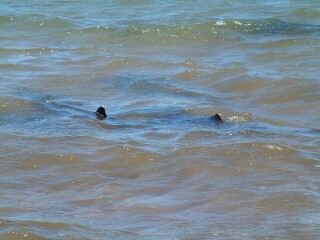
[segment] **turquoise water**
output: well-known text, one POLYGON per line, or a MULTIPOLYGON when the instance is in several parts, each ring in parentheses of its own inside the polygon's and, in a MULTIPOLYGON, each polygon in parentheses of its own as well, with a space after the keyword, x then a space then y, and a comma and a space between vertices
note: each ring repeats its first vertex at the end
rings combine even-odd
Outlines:
POLYGON ((320 184, 319 121, 320 77, 320 8, 319 1, 132 1, 4 1, 0 5, 0 239, 303 239, 318 239, 320 235, 320 184), (97 120, 94 112, 101 104, 106 107, 108 119, 97 120), (219 112, 223 117, 223 122, 217 122, 211 116, 219 112))

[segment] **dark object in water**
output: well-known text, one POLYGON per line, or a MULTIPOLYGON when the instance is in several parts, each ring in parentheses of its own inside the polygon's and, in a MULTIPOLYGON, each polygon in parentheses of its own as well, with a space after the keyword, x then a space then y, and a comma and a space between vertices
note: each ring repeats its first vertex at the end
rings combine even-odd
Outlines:
POLYGON ((96 111, 97 118, 102 119, 106 118, 107 116, 105 109, 103 106, 100 106, 96 111))
POLYGON ((213 116, 212 117, 213 119, 218 121, 222 121, 222 115, 219 113, 218 113, 213 116))

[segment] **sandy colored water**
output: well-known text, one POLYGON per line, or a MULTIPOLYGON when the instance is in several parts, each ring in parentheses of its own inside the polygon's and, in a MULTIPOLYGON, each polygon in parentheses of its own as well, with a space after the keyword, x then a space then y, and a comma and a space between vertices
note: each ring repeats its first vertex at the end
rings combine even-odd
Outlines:
POLYGON ((270 1, 253 5, 248 1, 235 2, 179 1, 172 3, 161 1, 32 1, 23 4, 18 1, 1 1, 0 19, 0 239, 224 239, 318 239, 320 235, 320 187, 319 70, 320 35, 319 8, 317 1, 270 1), (106 106, 108 118, 104 120, 96 119, 94 112, 101 105, 106 106), (223 113, 223 122, 214 121, 211 116, 218 112, 223 113))

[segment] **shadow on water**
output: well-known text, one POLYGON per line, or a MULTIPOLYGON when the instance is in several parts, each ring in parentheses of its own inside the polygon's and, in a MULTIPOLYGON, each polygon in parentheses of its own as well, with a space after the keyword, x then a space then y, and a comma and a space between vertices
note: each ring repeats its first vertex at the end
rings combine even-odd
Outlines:
POLYGON ((127 142, 133 141, 144 144, 159 145, 169 145, 178 142, 186 145, 191 141, 197 141, 193 144, 212 144, 213 138, 222 137, 222 141, 243 141, 247 139, 263 141, 286 138, 293 144, 302 144, 297 142, 306 138, 320 136, 320 129, 303 128, 283 122, 278 122, 271 119, 264 118, 248 113, 234 112, 229 109, 223 109, 223 120, 219 121, 212 116, 216 113, 200 112, 196 109, 185 109, 180 106, 139 106, 135 109, 124 109, 118 113, 108 113, 108 107, 106 107, 108 117, 104 119, 98 119, 95 112, 99 106, 89 110, 84 100, 74 100, 66 99, 60 96, 53 96, 39 93, 24 89, 19 94, 11 99, 12 104, 4 116, 3 121, 8 125, 5 131, 26 136, 37 136, 60 138, 90 136, 104 141, 127 142))
POLYGON ((272 19, 252 20, 233 20, 219 21, 214 24, 217 27, 221 29, 233 29, 245 33, 260 34, 258 33, 281 34, 303 34, 320 33, 320 25, 304 24, 296 23, 287 21, 283 21, 277 18, 270 18, 272 19))

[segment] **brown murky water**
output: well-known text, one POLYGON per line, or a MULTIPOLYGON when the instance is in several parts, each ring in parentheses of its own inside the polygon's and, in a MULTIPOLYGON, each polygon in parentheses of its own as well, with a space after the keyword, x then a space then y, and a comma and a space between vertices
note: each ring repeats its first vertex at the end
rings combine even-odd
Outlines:
POLYGON ((0 15, 0 203, 0 239, 268 239, 320 239, 320 127, 320 89, 319 80, 320 26, 318 1, 272 1, 252 6, 247 0, 240 3, 232 1, 222 3, 205 1, 168 3, 160 1, 94 1, 94 3, 65 1, 53 2, 31 0, 26 5, 15 1, 3 1, 0 5, 4 11, 0 15), (100 104, 106 106, 108 118, 104 120, 96 119, 94 112, 100 104), (218 112, 223 113, 224 122, 218 122, 209 117, 218 112))

